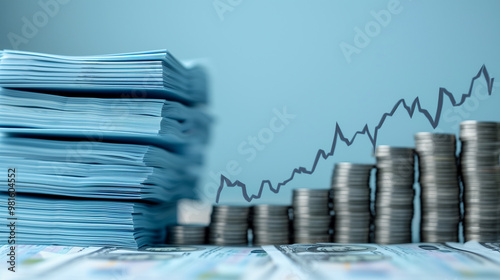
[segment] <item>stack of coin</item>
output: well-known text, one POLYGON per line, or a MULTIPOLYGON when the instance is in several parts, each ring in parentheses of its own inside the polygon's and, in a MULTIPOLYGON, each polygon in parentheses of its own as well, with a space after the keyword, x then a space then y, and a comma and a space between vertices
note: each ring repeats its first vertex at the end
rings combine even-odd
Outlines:
POLYGON ((369 241, 371 219, 370 204, 370 175, 374 165, 370 164, 336 163, 333 173, 331 188, 332 188, 333 208, 334 212, 333 241, 336 243, 368 243, 369 241))
POLYGON ((416 151, 418 156, 419 166, 419 181, 421 189, 421 242, 457 242, 459 225, 461 216, 460 211, 460 189, 458 177, 458 173, 456 153, 456 138, 454 134, 437 134, 424 132, 415 134, 416 151))
POLYGON ((383 244, 408 243, 412 242, 411 235, 411 226, 413 214, 414 185, 414 165, 415 163, 414 150, 410 148, 383 146, 378 146, 375 151, 377 172, 376 177, 375 223, 375 243, 383 244))
POLYGON ((293 237, 295 243, 307 243, 330 242, 330 228, 331 224, 330 203, 330 189, 294 189, 292 202, 293 214, 293 237))
POLYGON ((167 227, 167 237, 166 242, 167 244, 184 245, 199 245, 207 243, 207 225, 197 225, 191 224, 193 225, 175 225, 167 227))
POLYGON ((255 246, 279 244, 290 244, 290 221, 289 212, 290 206, 276 205, 256 205, 252 207, 251 221, 253 236, 253 245, 255 246))
POLYGON ((472 240, 476 240, 486 242, 495 242, 499 241, 500 174, 499 158, 500 136, 500 123, 490 122, 465 121, 460 124, 460 139, 462 143, 460 156, 461 172, 464 188, 464 235, 465 241, 472 240))
POLYGON ((249 214, 249 207, 244 206, 222 205, 214 205, 211 217, 211 222, 209 226, 209 243, 216 245, 248 245, 249 214))

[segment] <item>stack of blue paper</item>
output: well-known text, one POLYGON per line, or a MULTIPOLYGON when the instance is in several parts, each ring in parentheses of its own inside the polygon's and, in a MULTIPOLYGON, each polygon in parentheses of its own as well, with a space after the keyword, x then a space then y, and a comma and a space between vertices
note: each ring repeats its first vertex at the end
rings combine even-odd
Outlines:
MULTIPOLYGON (((6 50, 0 53, 0 168, 6 172, 10 168, 16 170, 16 214, 19 221, 17 229, 17 243, 92 246, 115 246, 136 247, 163 242, 166 226, 176 222, 176 202, 183 198, 194 198, 204 149, 208 139, 210 120, 202 110, 207 98, 206 75, 201 67, 185 67, 166 51, 157 51, 100 56, 70 57, 6 50)), ((0 208, 8 209, 8 194, 6 188, 0 190, 0 208)), ((0 228, 0 240, 6 240, 10 232, 5 228, 0 228)), ((7 211, 0 211, 0 220, 13 216, 7 211)))

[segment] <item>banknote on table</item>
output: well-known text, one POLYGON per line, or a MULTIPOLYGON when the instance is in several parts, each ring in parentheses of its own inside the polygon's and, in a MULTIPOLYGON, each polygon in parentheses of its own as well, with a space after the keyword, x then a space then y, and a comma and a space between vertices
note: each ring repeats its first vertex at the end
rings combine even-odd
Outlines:
POLYGON ((20 246, 16 248, 16 272, 7 271, 5 255, 10 251, 8 246, 0 246, 1 266, 0 279, 15 280, 33 279, 42 280, 65 279, 106 279, 123 280, 146 279, 330 279, 408 279, 500 279, 500 244, 470 241, 464 244, 458 243, 425 243, 394 245, 356 244, 337 244, 329 243, 284 245, 256 247, 240 247, 192 245, 146 247, 138 250, 109 247, 20 246))
POLYGON ((268 253, 281 269, 288 272, 288 277, 292 279, 339 279, 487 279, 500 279, 500 258, 499 247, 494 244, 487 248, 485 243, 422 243, 391 245, 361 244, 340 244, 328 243, 263 246, 264 250, 268 253))
MULTIPOLYGON (((15 274, 5 270, 5 274, 0 279, 22 280, 27 279, 48 280, 69 279, 73 280, 88 279, 104 280, 175 279, 282 279, 277 268, 265 251, 258 247, 239 247, 201 246, 181 245, 183 246, 163 246, 142 248, 138 250, 107 247, 88 249, 83 253, 77 254, 70 254, 65 258, 60 258, 56 265, 46 266, 39 269, 24 265, 19 267, 15 274)), ((51 255, 47 253, 56 250, 58 246, 44 246, 43 250, 34 255, 28 252, 22 255, 35 257, 24 257, 22 263, 37 262, 37 255, 51 255)), ((71 252, 80 252, 82 248, 75 248, 71 252)))
POLYGON ((500 243, 485 242, 469 241, 463 244, 457 243, 447 243, 450 245, 458 249, 467 250, 472 251, 478 254, 480 254, 490 259, 495 261, 500 264, 500 243))
POLYGON ((9 245, 0 246, 0 279, 38 279, 37 276, 57 268, 73 260, 94 252, 100 249, 100 247, 80 247, 58 246, 32 245, 22 245, 14 246, 16 250, 11 250, 13 246, 9 245))

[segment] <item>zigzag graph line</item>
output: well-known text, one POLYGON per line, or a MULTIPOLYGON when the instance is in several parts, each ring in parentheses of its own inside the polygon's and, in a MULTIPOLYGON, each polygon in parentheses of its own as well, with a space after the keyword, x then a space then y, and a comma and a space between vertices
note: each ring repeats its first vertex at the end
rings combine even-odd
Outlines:
POLYGON ((293 180, 296 174, 306 174, 310 175, 314 173, 321 157, 325 160, 334 155, 337 144, 339 139, 348 146, 352 145, 358 135, 367 135, 375 150, 379 130, 383 125, 388 117, 392 117, 400 107, 404 108, 412 119, 416 109, 427 118, 429 122, 434 129, 438 126, 441 116, 445 96, 449 99, 453 107, 458 107, 464 104, 467 98, 471 97, 475 81, 483 75, 487 85, 488 91, 488 95, 492 94, 494 78, 490 77, 484 64, 480 69, 476 76, 472 78, 469 90, 467 94, 463 94, 460 101, 456 100, 451 92, 444 88, 440 88, 438 98, 436 113, 434 117, 430 114, 428 110, 422 107, 417 96, 409 107, 403 98, 396 102, 391 111, 383 114, 372 134, 370 131, 367 124, 353 135, 351 139, 345 137, 338 123, 336 125, 333 140, 330 151, 327 153, 324 149, 319 149, 316 154, 314 162, 312 166, 309 170, 304 167, 300 167, 293 169, 291 176, 287 179, 278 183, 274 188, 270 180, 262 180, 258 193, 250 195, 248 194, 246 184, 238 180, 233 182, 222 174, 216 198, 216 203, 219 203, 220 196, 224 186, 231 187, 239 186, 242 190, 242 194, 245 200, 250 202, 254 199, 259 199, 266 184, 273 193, 279 193, 281 187, 293 180))

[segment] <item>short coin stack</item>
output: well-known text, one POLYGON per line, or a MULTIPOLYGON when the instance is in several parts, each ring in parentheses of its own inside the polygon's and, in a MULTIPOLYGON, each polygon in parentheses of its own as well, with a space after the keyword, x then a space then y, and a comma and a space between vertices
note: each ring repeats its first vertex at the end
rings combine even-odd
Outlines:
POLYGON ((465 241, 472 240, 476 240, 486 242, 497 242, 499 239, 499 233, 500 175, 499 157, 500 137, 500 123, 489 122, 465 121, 460 124, 460 139, 462 143, 460 158, 462 180, 464 185, 464 235, 465 241))
POLYGON ((375 165, 367 164, 356 164, 343 162, 345 163, 336 163, 333 173, 331 186, 332 190, 334 217, 334 230, 333 241, 336 243, 368 243, 369 239, 371 218, 370 205, 370 188, 369 184, 371 172, 375 165))
POLYGON ((252 207, 251 221, 253 233, 253 245, 256 246, 278 244, 290 244, 290 223, 289 212, 290 206, 278 205, 268 205, 264 204, 262 205, 256 205, 252 207))
POLYGON ((294 243, 307 243, 330 242, 330 233, 331 219, 329 203, 329 189, 294 189, 292 202, 293 212, 293 225, 294 243))
POLYGON ((454 134, 437 134, 424 132, 415 134, 416 151, 419 159, 419 181, 421 188, 421 209, 422 213, 421 228, 421 242, 458 242, 458 227, 460 220, 460 189, 459 185, 456 152, 456 138, 454 134))
POLYGON ((407 243, 411 243, 411 226, 413 214, 413 206, 414 192, 413 188, 414 180, 414 150, 410 148, 383 146, 378 146, 375 151, 377 172, 376 182, 375 223, 375 242, 380 244, 407 243))
POLYGON ((208 227, 205 225, 173 225, 167 227, 167 237, 166 244, 185 245, 197 245, 206 244, 207 235, 207 231, 208 227))
POLYGON ((209 226, 209 243, 216 245, 248 245, 249 214, 249 207, 244 206, 222 205, 214 205, 211 217, 211 222, 209 226))

